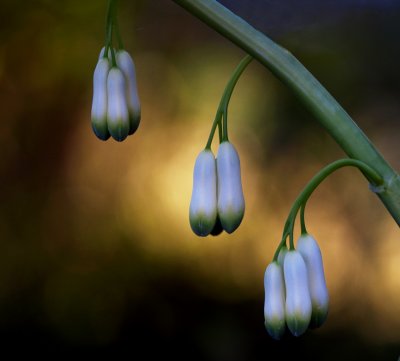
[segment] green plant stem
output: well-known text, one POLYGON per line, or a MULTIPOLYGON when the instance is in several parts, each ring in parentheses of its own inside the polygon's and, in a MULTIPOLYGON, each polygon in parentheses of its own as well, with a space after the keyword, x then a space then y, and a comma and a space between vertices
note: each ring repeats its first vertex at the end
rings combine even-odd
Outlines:
POLYGON ((118 44, 118 49, 123 51, 124 47, 120 31, 119 26, 118 16, 117 12, 118 8, 118 0, 115 0, 115 8, 113 16, 114 18, 114 24, 115 32, 118 44))
POLYGON ((372 168, 366 164, 364 162, 352 159, 340 159, 326 166, 315 175, 304 188, 296 199, 292 206, 283 231, 282 241, 280 243, 274 256, 274 260, 276 260, 280 249, 289 235, 290 247, 291 250, 295 249, 294 245, 293 234, 294 227, 296 216, 300 208, 301 218, 301 232, 302 234, 306 233, 304 218, 304 209, 309 198, 314 191, 321 183, 326 178, 335 171, 343 167, 348 166, 356 167, 372 181, 371 188, 375 190, 377 193, 385 191, 383 178, 372 168))
POLYGON ((229 82, 222 98, 221 105, 223 108, 224 121, 223 132, 223 141, 228 141, 228 127, 227 123, 228 115, 228 106, 234 89, 241 75, 247 66, 253 59, 250 55, 246 55, 239 64, 235 70, 233 75, 229 82))
POLYGON ((114 25, 115 15, 116 0, 109 0, 108 2, 106 20, 106 35, 105 44, 106 48, 111 48, 112 46, 113 29, 114 25))
POLYGON ((105 44, 106 48, 109 47, 112 41, 112 14, 113 0, 109 0, 108 2, 106 18, 105 38, 105 44))
POLYGON ((112 43, 113 34, 113 30, 115 25, 116 11, 116 0, 109 0, 108 5, 106 21, 106 40, 104 57, 108 57, 108 52, 110 52, 111 56, 111 63, 112 67, 113 67, 117 66, 116 61, 114 49, 112 43))
MULTIPOLYGON (((214 135, 217 125, 219 125, 219 130, 222 131, 222 141, 228 141, 227 124, 227 111, 230 99, 237 82, 244 70, 251 61, 253 57, 246 55, 241 61, 235 69, 231 78, 227 84, 225 88, 218 107, 216 115, 210 133, 205 149, 210 149, 214 135)), ((220 134, 220 143, 221 141, 221 132, 220 134)))
POLYGON ((304 235, 308 233, 306 228, 305 221, 305 204, 304 202, 301 206, 300 211, 300 216, 301 230, 301 234, 304 235))
POLYGON ((172 0, 241 48, 265 66, 295 93, 304 104, 313 114, 350 158, 358 159, 376 169, 383 177, 386 191, 377 193, 379 197, 400 227, 400 177, 351 118, 340 105, 304 66, 288 51, 274 42, 264 34, 258 31, 241 18, 233 13, 215 0, 172 0))
POLYGON ((205 149, 211 149, 211 146, 212 142, 217 126, 219 127, 220 141, 223 136, 222 133, 222 110, 219 106, 214 120, 212 126, 207 143, 205 149))

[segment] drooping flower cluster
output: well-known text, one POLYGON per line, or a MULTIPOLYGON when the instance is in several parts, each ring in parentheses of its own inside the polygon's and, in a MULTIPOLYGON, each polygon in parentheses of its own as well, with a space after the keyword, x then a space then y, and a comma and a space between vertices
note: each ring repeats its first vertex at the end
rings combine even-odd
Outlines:
POLYGON ((242 187, 239 156, 234 146, 228 141, 223 141, 219 146, 216 159, 211 149, 205 148, 197 157, 194 168, 192 197, 190 202, 189 217, 191 227, 194 233, 200 236, 204 237, 208 235, 219 235, 224 229, 227 233, 231 233, 237 229, 241 222, 244 215, 245 205, 242 187))
POLYGON ((100 53, 99 59, 94 72, 93 81, 93 97, 91 115, 92 128, 97 137, 102 140, 107 140, 110 136, 117 141, 122 141, 129 135, 133 134, 137 129, 139 125, 141 116, 141 110, 137 87, 135 66, 133 60, 127 51, 123 50, 119 50, 115 51, 115 58, 112 57, 114 50, 109 49, 106 56, 104 47, 100 53))
POLYGON ((298 240, 297 245, 297 250, 289 250, 285 247, 281 249, 278 259, 269 264, 265 272, 264 282, 265 292, 264 314, 265 320, 265 326, 269 334, 275 339, 280 339, 285 332, 286 326, 294 336, 300 336, 309 328, 315 328, 321 326, 327 318, 329 302, 329 297, 325 279, 321 251, 315 239, 310 234, 302 234, 298 240))
POLYGON ((227 111, 229 102, 236 83, 247 65, 253 60, 248 54, 239 64, 235 70, 224 91, 217 111, 205 149, 198 155, 194 167, 192 195, 189 210, 189 219, 191 228, 196 235, 204 237, 210 234, 216 236, 223 232, 232 233, 238 228, 242 221, 245 209, 245 204, 242 187, 240 161, 238 153, 228 137, 228 116, 227 111), (219 146, 216 158, 212 152, 211 146, 215 132, 218 127, 219 133, 219 146))

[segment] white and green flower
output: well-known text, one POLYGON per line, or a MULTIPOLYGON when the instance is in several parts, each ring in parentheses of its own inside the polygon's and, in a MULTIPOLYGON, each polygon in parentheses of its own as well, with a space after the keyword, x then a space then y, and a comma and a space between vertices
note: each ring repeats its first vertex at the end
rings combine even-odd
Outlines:
POLYGON ((208 235, 213 231, 217 217, 217 183, 216 164, 214 155, 211 150, 205 149, 197 157, 194 168, 193 181, 193 186, 189 212, 189 218, 191 227, 194 233, 204 237, 208 235))
POLYGON ((243 218, 245 209, 245 204, 242 187, 241 179, 240 162, 238 154, 234 146, 229 141, 224 141, 219 146, 217 157, 218 189, 218 214, 223 228, 226 232, 231 233, 239 226, 243 218))
POLYGON ((265 294, 264 312, 265 326, 270 336, 277 340, 278 340, 283 336, 286 327, 285 320, 285 287, 282 267, 276 262, 271 262, 268 266, 265 272, 264 280, 265 294))
POLYGON ((107 95, 108 99, 107 106, 107 119, 108 131, 113 138, 118 141, 123 141, 128 136, 130 128, 129 119, 129 115, 126 97, 126 89, 125 78, 120 69, 114 67, 108 72, 107 83, 107 95))
POLYGON ((92 128, 97 137, 102 140, 107 140, 110 136, 107 125, 107 106, 108 102, 107 89, 107 80, 108 74, 110 70, 110 66, 109 62, 107 58, 100 57, 98 61, 94 72, 93 81, 93 95, 91 113, 91 120, 92 128))
POLYGON ((286 303, 285 307, 286 317, 286 322, 289 329, 294 336, 301 336, 307 329, 310 322, 312 311, 312 307, 308 282, 308 277, 306 265, 300 253, 295 250, 289 250, 285 256, 284 261, 284 276, 286 292, 286 303))
POLYGON ((324 272, 322 256, 320 249, 315 239, 310 234, 305 234, 300 236, 297 242, 297 249, 303 257, 306 265, 308 276, 308 281, 312 305, 312 313, 310 327, 318 327, 322 325, 327 318, 329 303, 329 297, 324 272))
POLYGON ((126 97, 128 106, 129 114, 130 126, 129 135, 133 134, 137 129, 139 125, 141 117, 141 107, 139 98, 138 93, 136 75, 135 65, 133 59, 127 51, 123 50, 118 50, 116 53, 116 58, 117 64, 125 76, 126 80, 126 97))

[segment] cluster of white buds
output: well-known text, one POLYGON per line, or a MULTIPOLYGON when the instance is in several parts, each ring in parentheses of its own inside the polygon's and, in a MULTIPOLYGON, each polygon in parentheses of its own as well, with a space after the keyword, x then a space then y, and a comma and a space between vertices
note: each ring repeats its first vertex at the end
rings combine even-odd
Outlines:
POLYGON ((191 198, 189 213, 190 224, 193 232, 199 236, 218 235, 224 230, 228 233, 231 233, 237 229, 243 219, 245 207, 241 178, 240 163, 238 154, 234 146, 228 141, 223 141, 219 146, 216 159, 211 150, 206 148, 197 157, 194 168, 192 197, 191 198))
POLYGON ((302 234, 298 240, 297 245, 297 250, 289 250, 285 247, 281 249, 277 260, 269 264, 265 272, 264 282, 265 292, 264 315, 266 328, 271 337, 278 340, 284 335, 286 326, 294 336, 300 336, 309 328, 315 328, 321 326, 327 318, 329 302, 329 297, 325 279, 321 251, 315 239, 310 234, 302 234))
POLYGON ((106 56, 104 47, 100 53, 99 59, 94 72, 93 81, 93 97, 91 115, 92 128, 97 137, 102 140, 107 140, 110 136, 117 141, 122 141, 129 135, 133 134, 137 129, 139 125, 141 116, 141 111, 137 88, 135 66, 133 60, 127 51, 123 50, 113 50, 115 53, 115 63, 113 67, 111 48, 106 56))

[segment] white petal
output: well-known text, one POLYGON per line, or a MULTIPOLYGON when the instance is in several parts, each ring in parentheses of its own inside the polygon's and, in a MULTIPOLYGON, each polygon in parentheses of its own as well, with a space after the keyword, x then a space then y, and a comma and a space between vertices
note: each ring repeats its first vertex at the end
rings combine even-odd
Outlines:
POLYGON ((110 68, 109 63, 107 59, 102 58, 98 62, 95 69, 93 79, 93 96, 91 113, 92 127, 95 133, 100 139, 104 140, 108 139, 110 135, 108 131, 107 124, 107 105, 108 101, 107 92, 107 79, 110 68))
POLYGON ((269 334, 276 339, 280 339, 283 335, 286 327, 285 320, 285 288, 282 267, 276 262, 272 262, 266 269, 264 278, 265 296, 264 310, 265 326, 269 334))
POLYGON ((243 218, 245 209, 245 204, 242 187, 241 179, 240 162, 238 154, 234 146, 229 142, 225 141, 220 144, 218 149, 217 160, 218 186, 218 213, 222 226, 228 233, 232 233, 240 224, 243 218))
POLYGON ((130 135, 138 128, 140 122, 141 114, 141 109, 137 86, 136 73, 134 62, 132 58, 127 51, 123 50, 119 50, 116 54, 116 58, 118 66, 121 69, 125 76, 127 81, 127 97, 128 107, 130 115, 130 135))
POLYGON ((305 332, 309 325, 311 317, 312 309, 310 294, 308 284, 307 271, 305 263, 300 253, 294 250, 287 251, 284 261, 284 275, 286 291, 286 305, 285 309, 286 313, 286 322, 289 329, 294 336, 299 336, 305 332))
POLYGON ((327 317, 329 304, 329 297, 324 272, 322 256, 320 249, 316 241, 312 236, 307 234, 300 237, 297 242, 297 249, 301 254, 306 264, 312 305, 312 312, 311 327, 317 327, 321 326, 327 317))
POLYGON ((217 180, 215 158, 211 150, 203 150, 197 157, 194 168, 192 197, 191 198, 189 213, 190 224, 193 231, 200 236, 206 236, 213 230, 217 216, 217 180))
POLYGON ((108 105, 107 110, 107 119, 108 129, 111 135, 115 140, 120 141, 124 140, 128 136, 129 130, 129 116, 125 92, 125 79, 121 71, 117 68, 112 68, 109 72, 107 80, 108 105))

